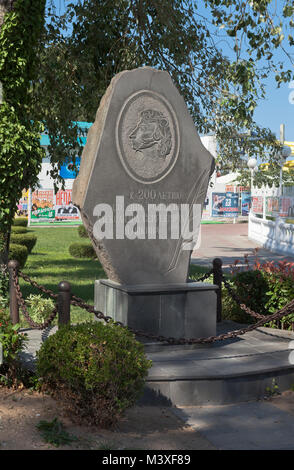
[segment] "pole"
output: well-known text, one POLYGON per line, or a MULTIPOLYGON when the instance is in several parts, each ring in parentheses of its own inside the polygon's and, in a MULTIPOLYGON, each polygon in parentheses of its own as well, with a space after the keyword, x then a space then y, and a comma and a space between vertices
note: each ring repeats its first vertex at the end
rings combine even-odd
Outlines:
POLYGON ((213 259, 213 283, 218 286, 217 295, 217 322, 221 322, 222 320, 222 261, 220 258, 217 258, 213 259))
MULTIPOLYGON (((281 157, 281 161, 280 165, 281 165, 280 171, 279 188, 279 196, 281 199, 282 195, 282 185, 283 167, 283 154, 281 157)), ((285 124, 280 124, 280 142, 282 146, 284 146, 285 136, 285 124)))
POLYGON ((57 303, 58 307, 58 326, 65 325, 70 323, 70 308, 71 290, 70 283, 66 281, 61 281, 58 286, 59 291, 58 295, 58 299, 57 303))

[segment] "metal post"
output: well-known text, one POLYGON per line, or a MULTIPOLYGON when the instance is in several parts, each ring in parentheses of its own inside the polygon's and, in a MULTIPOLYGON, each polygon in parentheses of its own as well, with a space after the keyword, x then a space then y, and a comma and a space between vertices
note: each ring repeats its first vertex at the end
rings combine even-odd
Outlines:
POLYGON ((217 322, 221 322, 222 320, 222 261, 220 258, 217 258, 213 259, 213 283, 219 287, 217 291, 217 322))
POLYGON ((8 262, 9 278, 9 292, 10 318, 13 325, 19 323, 19 308, 16 289, 15 288, 13 280, 13 273, 18 273, 19 266, 19 262, 15 260, 11 260, 8 262))
POLYGON ((69 324, 70 322, 70 308, 71 290, 70 283, 66 281, 63 281, 59 283, 58 287, 59 291, 58 296, 58 301, 57 303, 58 307, 58 324, 59 326, 69 324))

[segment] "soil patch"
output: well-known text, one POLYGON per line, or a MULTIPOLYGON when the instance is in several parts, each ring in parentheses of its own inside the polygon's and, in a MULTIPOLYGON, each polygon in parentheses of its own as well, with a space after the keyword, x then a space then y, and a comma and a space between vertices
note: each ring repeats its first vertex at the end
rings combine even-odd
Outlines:
POLYGON ((116 426, 111 431, 92 426, 74 424, 63 412, 59 403, 49 396, 39 393, 30 391, 26 389, 13 391, 0 386, 0 450, 56 450, 56 447, 45 442, 37 428, 38 423, 42 420, 51 422, 56 418, 63 423, 67 432, 78 438, 70 445, 59 446, 58 449, 65 450, 211 450, 216 449, 201 434, 186 425, 178 418, 172 412, 168 407, 150 406, 136 406, 128 410, 116 426))

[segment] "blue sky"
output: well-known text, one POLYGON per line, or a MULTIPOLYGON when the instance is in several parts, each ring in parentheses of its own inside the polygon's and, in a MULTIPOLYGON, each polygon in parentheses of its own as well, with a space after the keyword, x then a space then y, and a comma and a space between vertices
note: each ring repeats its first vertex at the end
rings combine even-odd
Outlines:
POLYGON ((276 87, 275 79, 268 81, 266 100, 261 101, 258 106, 255 113, 255 120, 260 124, 271 129, 279 139, 280 124, 285 123, 285 140, 290 141, 294 141, 294 98, 292 101, 293 105, 289 101, 290 92, 294 92, 294 88, 289 88, 289 84, 283 84, 278 90, 276 87))

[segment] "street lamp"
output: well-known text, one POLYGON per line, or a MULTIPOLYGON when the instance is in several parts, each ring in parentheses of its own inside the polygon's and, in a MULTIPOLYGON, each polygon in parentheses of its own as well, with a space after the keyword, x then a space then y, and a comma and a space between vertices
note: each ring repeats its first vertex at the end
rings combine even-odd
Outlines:
POLYGON ((257 167, 257 159, 253 157, 252 157, 247 161, 247 165, 250 170, 251 178, 250 183, 251 201, 251 206, 250 211, 252 214, 252 196, 253 180, 253 176, 255 171, 257 167))
POLYGON ((291 148, 288 146, 283 146, 282 150, 281 151, 281 157, 279 162, 280 164, 280 171, 279 190, 279 197, 283 196, 282 195, 282 181, 283 167, 286 160, 290 155, 291 153, 291 148))

